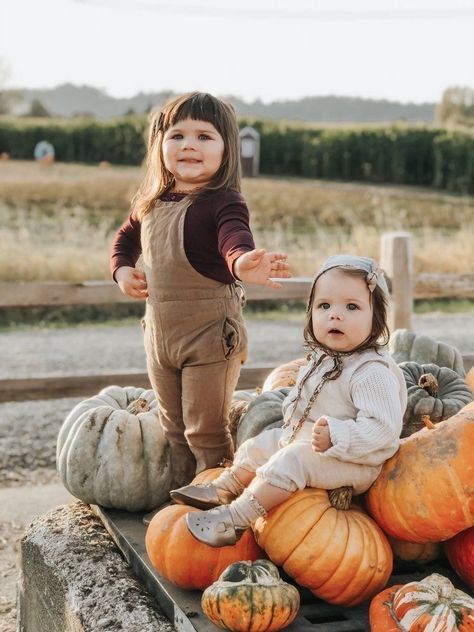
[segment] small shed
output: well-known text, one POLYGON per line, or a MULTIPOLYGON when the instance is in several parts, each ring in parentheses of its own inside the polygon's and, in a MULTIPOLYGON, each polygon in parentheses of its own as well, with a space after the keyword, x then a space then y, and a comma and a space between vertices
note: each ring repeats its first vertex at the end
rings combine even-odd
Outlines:
POLYGON ((240 151, 241 159, 242 173, 244 177, 254 177, 259 175, 260 145, 260 133, 252 127, 247 126, 240 130, 241 147, 240 151))

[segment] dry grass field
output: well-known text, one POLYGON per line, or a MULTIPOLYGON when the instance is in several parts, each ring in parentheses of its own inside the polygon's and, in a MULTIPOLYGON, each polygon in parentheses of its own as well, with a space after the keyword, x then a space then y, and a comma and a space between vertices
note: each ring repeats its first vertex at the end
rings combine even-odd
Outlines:
MULTIPOLYGON (((474 230, 474 197, 449 195, 428 189, 296 179, 262 178, 244 180, 243 191, 252 213, 252 225, 258 246, 288 251, 294 276, 310 275, 327 255, 345 251, 378 257, 380 233, 393 230, 408 230, 413 233, 415 272, 462 273, 474 270, 474 250, 471 243, 474 230)), ((114 232, 127 215, 130 200, 142 174, 141 168, 111 166, 107 168, 70 164, 55 164, 49 167, 26 161, 0 161, 0 281, 64 280, 75 281, 108 278, 108 252, 114 232)))

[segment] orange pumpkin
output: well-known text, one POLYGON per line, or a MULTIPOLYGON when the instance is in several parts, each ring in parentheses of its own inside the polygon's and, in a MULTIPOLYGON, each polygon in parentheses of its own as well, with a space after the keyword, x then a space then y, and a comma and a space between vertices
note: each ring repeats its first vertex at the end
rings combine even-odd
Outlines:
POLYGON ((370 632, 422 632, 426 630, 437 630, 444 632, 467 632, 474 629, 474 599, 465 593, 456 589, 448 579, 435 573, 420 581, 411 582, 404 585, 395 585, 383 591, 372 600, 369 610, 370 632))
POLYGON ((240 560, 246 560, 253 561, 260 558, 265 557, 263 552, 257 545, 251 530, 247 530, 235 545, 218 548, 211 547, 200 542, 192 536, 187 527, 185 520, 185 515, 190 512, 199 510, 183 505, 169 505, 157 513, 151 521, 146 533, 145 542, 147 553, 154 568, 164 577, 174 584, 184 589, 196 589, 203 590, 212 584, 229 565, 240 560))
POLYGON ((472 392, 474 393, 474 367, 471 367, 471 368, 468 372, 465 378, 467 384, 472 392))
POLYGON ((400 560, 405 561, 415 562, 419 564, 426 564, 431 562, 438 558, 441 548, 441 544, 437 542, 419 543, 408 542, 389 536, 388 539, 395 557, 400 560))
POLYGON ((349 606, 357 604, 373 596, 384 587, 391 573, 393 558, 389 543, 379 527, 358 507, 352 506, 349 510, 348 503, 331 502, 327 491, 313 488, 307 488, 293 494, 288 500, 276 507, 264 518, 259 518, 254 525, 257 541, 264 549, 272 561, 283 568, 297 583, 308 588, 317 596, 331 603, 349 606))
POLYGON ((385 532, 397 538, 411 542, 437 542, 445 540, 474 524, 474 462, 472 454, 474 442, 474 407, 468 406, 452 417, 429 428, 425 428, 402 440, 399 451, 385 463, 379 476, 366 494, 366 506, 368 511, 385 532))
POLYGON ((274 390, 285 387, 293 387, 296 382, 296 378, 301 367, 307 365, 308 361, 306 358, 299 358, 287 363, 286 363, 275 368, 267 377, 262 388, 262 393, 270 390, 274 390))
POLYGON ((203 471, 196 475, 194 479, 192 480, 192 484, 209 484, 214 480, 224 471, 225 467, 217 467, 215 468, 211 468, 203 471))

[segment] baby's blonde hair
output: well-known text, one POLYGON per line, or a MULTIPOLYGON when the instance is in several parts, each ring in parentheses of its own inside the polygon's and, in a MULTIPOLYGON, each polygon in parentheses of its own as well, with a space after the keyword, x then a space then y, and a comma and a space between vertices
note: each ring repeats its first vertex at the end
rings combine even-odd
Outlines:
POLYGON ((213 191, 221 189, 241 190, 240 142, 238 125, 234 107, 207 93, 195 92, 180 96, 170 101, 152 115, 150 122, 145 176, 132 200, 132 207, 137 218, 141 219, 153 208, 157 201, 174 183, 174 176, 166 169, 163 159, 162 147, 164 135, 169 128, 185 119, 201 120, 212 124, 223 138, 224 150, 221 165, 209 183, 194 196, 201 197, 213 191))

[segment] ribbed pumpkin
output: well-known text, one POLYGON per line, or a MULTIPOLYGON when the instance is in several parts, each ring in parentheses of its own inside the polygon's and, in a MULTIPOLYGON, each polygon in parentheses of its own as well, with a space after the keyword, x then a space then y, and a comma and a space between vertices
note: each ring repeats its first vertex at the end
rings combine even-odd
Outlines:
POLYGON ((383 529, 392 536, 411 542, 436 542, 445 540, 474 525, 474 461, 473 457, 474 435, 474 408, 468 407, 447 420, 419 431, 402 441, 398 452, 384 463, 380 474, 366 494, 366 507, 370 514, 383 529))
POLYGON ((262 388, 262 392, 274 390, 284 387, 292 387, 295 385, 297 376, 300 368, 307 365, 308 361, 306 358, 298 358, 275 368, 267 377, 262 388))
POLYGON ((398 329, 390 336, 390 351, 394 359, 398 363, 412 361, 421 364, 434 364, 440 367, 447 367, 453 370, 463 378, 465 375, 464 365, 461 353, 454 347, 446 343, 437 341, 425 335, 421 335, 405 329, 398 329))
POLYGON ((441 575, 435 573, 419 581, 411 582, 404 585, 395 585, 383 591, 372 600, 369 610, 370 628, 371 632, 424 632, 429 630, 435 632, 466 632, 474 630, 474 599, 465 593, 456 589, 448 579, 441 575))
POLYGON ((299 584, 308 588, 318 597, 331 603, 347 606, 355 605, 373 596, 385 586, 391 573, 393 558, 391 549, 386 537, 378 526, 360 508, 353 506, 349 509, 350 497, 342 500, 338 494, 331 493, 332 503, 326 490, 307 488, 293 494, 289 499, 269 512, 267 517, 258 519, 254 525, 257 541, 273 562, 280 566, 299 584))
POLYGON ((404 374, 407 390, 407 407, 404 415, 402 437, 407 437, 424 427, 422 416, 427 414, 433 423, 437 423, 454 415, 474 398, 464 379, 451 369, 444 367, 439 367, 433 364, 420 364, 413 362, 404 362, 399 365, 404 374))
POLYGON ((163 504, 168 498, 170 482, 169 448, 159 421, 157 403, 153 391, 132 387, 109 386, 95 396, 81 402, 69 413, 60 430, 57 442, 57 469, 64 486, 75 496, 85 502, 133 512, 151 510, 163 504))
POLYGON ((226 567, 235 562, 242 560, 254 560, 264 557, 263 551, 257 546, 251 529, 247 530, 235 545, 216 548, 200 542, 192 536, 187 527, 185 520, 185 514, 199 510, 185 505, 169 505, 157 513, 151 521, 146 532, 145 541, 147 553, 154 568, 164 577, 174 584, 184 589, 196 589, 203 590, 215 582, 226 567))
POLYGON ((461 579, 474 591, 474 526, 470 528, 459 533, 445 543, 445 551, 449 562, 461 579))
POLYGON ((215 468, 211 468, 203 471, 196 475, 194 479, 192 480, 192 484, 209 484, 214 480, 224 471, 225 467, 217 467, 215 468))
POLYGON ((246 413, 241 417, 236 433, 236 438, 235 442, 237 449, 246 440, 259 434, 264 430, 279 427, 283 424, 283 419, 282 404, 290 389, 288 388, 282 388, 277 390, 263 393, 256 398, 250 403, 246 413))
POLYGON ((395 558, 402 561, 413 562, 420 564, 426 564, 431 562, 438 558, 441 550, 441 544, 437 542, 419 543, 408 542, 389 536, 388 539, 395 558))
POLYGON ((202 595, 201 605, 204 612, 216 626, 236 632, 278 631, 290 624, 296 616, 299 608, 300 598, 298 590, 293 586, 281 580, 277 567, 268 560, 258 560, 253 562, 245 561, 236 562, 225 569, 216 582, 207 588, 202 595))

